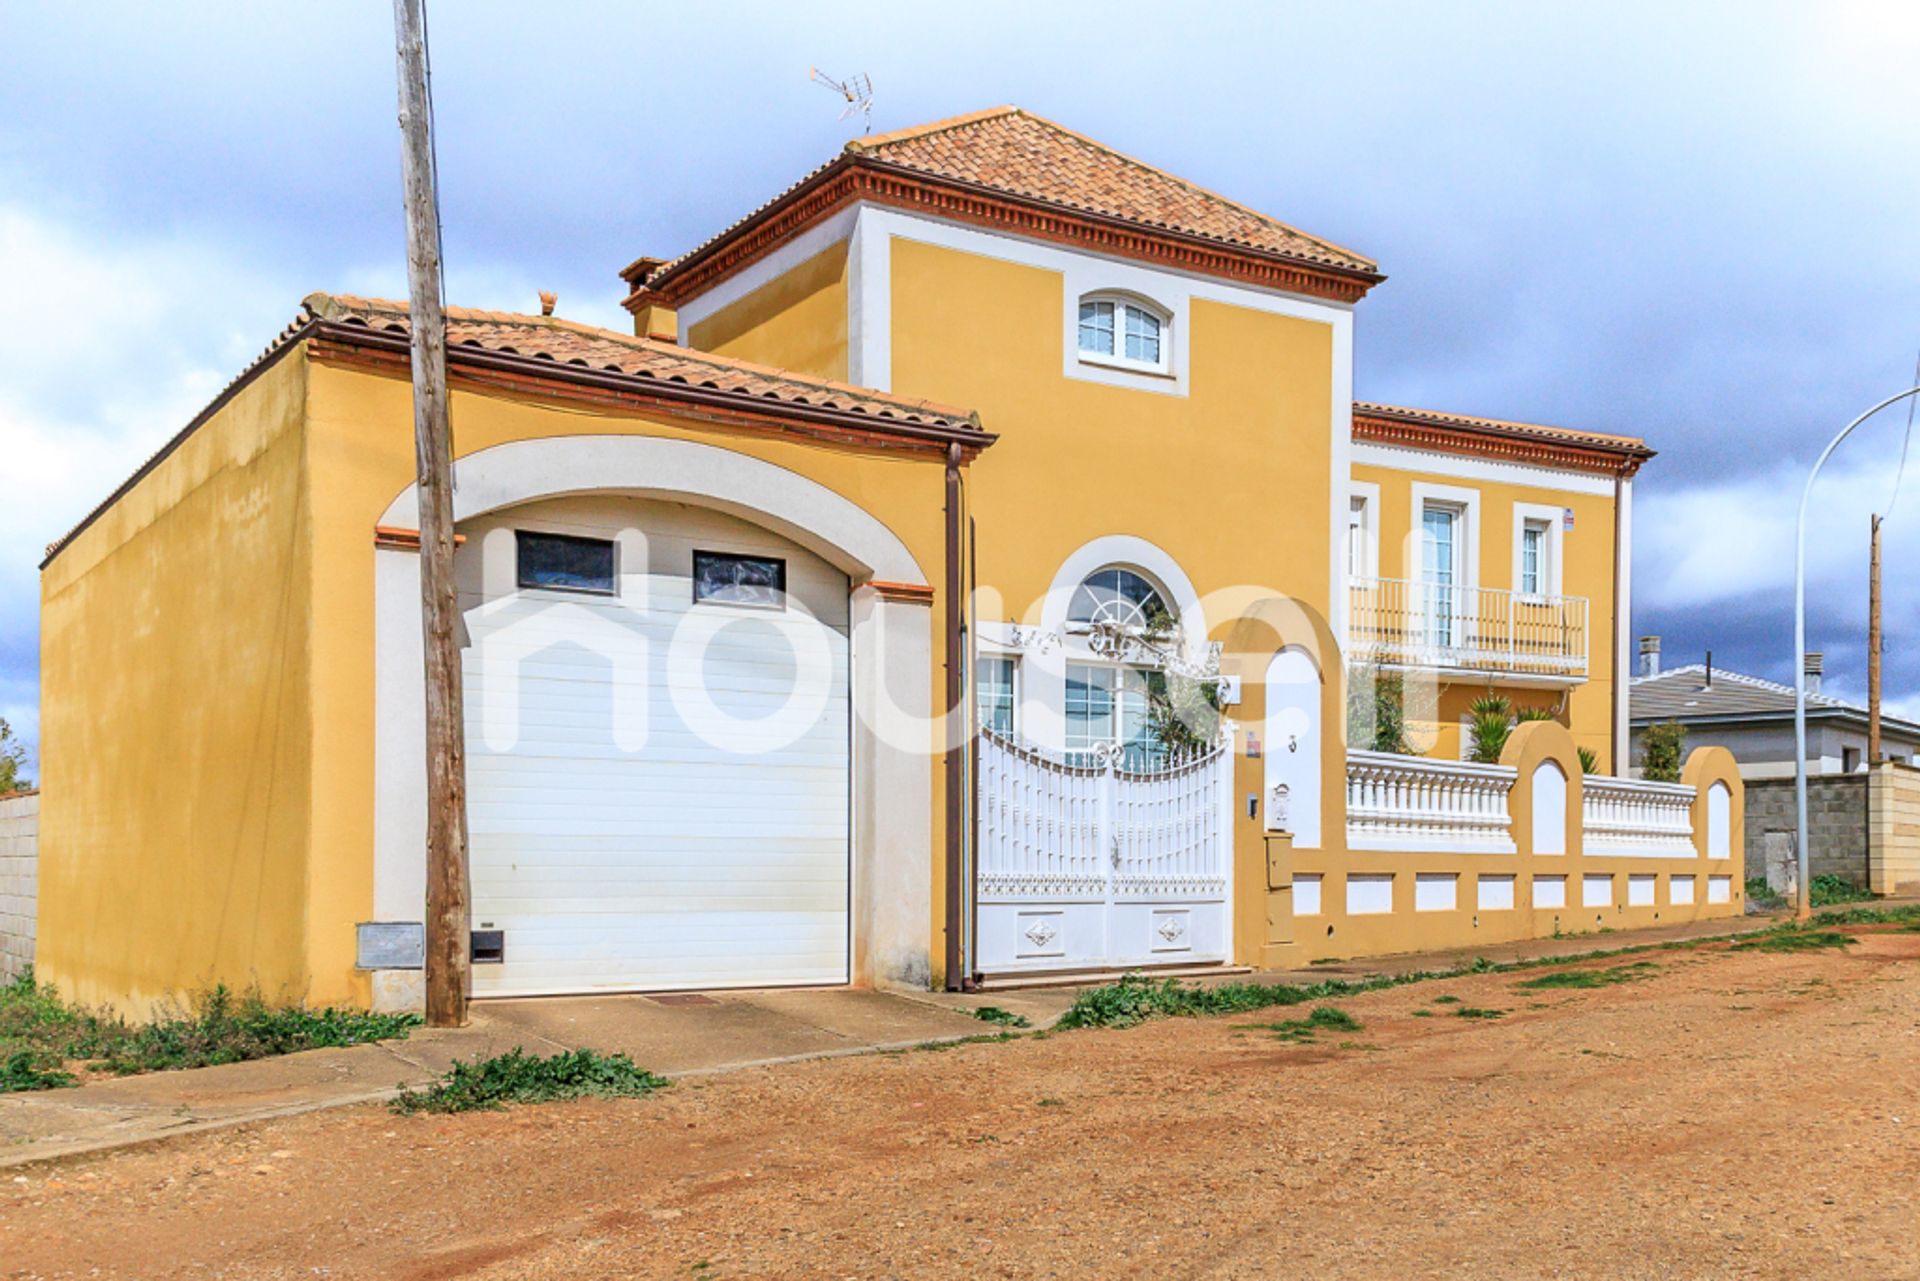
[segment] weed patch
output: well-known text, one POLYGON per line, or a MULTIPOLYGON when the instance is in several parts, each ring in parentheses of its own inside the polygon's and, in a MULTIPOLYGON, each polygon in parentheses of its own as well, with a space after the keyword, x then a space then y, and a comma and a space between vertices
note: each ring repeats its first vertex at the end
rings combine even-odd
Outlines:
MULTIPOLYGON (((1920 904, 1904 904, 1890 907, 1849 907, 1822 913, 1815 924, 1824 928, 1855 925, 1920 923, 1920 904)), ((1794 925, 1781 928, 1799 928, 1794 925)))
POLYGON ((1590 989, 1632 982, 1651 977, 1658 968, 1653 962, 1640 961, 1623 965, 1598 969, 1570 970, 1556 970, 1516 983, 1517 988, 1530 990, 1553 989, 1590 989))
POLYGON ((1771 931, 1734 942, 1731 951, 1758 951, 1774 953, 1792 953, 1853 946, 1855 939, 1834 929, 1803 928, 1791 928, 1771 931))
POLYGON ((1464 1005, 1454 1011, 1456 1017, 1473 1020, 1493 1020, 1503 1017, 1507 1011, 1503 1010, 1468 1006, 1464 1005))
POLYGON ((1384 986, 1384 980, 1330 981, 1305 987, 1238 982, 1207 986, 1184 986, 1172 979, 1156 981, 1142 975, 1129 974, 1114 983, 1080 992, 1056 1026, 1062 1029, 1133 1026, 1151 1019, 1170 1017, 1198 1017, 1249 1012, 1261 1009, 1294 1005, 1384 986))
POLYGON ((1810 884, 1811 905, 1816 908, 1834 905, 1861 902, 1871 898, 1870 892, 1837 875, 1824 874, 1813 877, 1810 884))
POLYGON ((1248 1030, 1272 1031, 1276 1040, 1295 1042, 1311 1042, 1317 1033, 1330 1030, 1359 1031, 1363 1025, 1349 1013, 1332 1006, 1318 1006, 1306 1018, 1258 1024, 1240 1025, 1248 1030))
POLYGON ((626 1054, 603 1055, 585 1048, 543 1058, 530 1056, 518 1047, 505 1054, 470 1062, 455 1063, 440 1081, 421 1091, 403 1090, 389 1105, 397 1113, 450 1113, 500 1109, 510 1105, 593 1097, 638 1097, 669 1085, 666 1079, 637 1067, 626 1054))
POLYGON ((48 1062, 49 1056, 38 1055, 31 1051, 20 1050, 0 1061, 0 1093, 31 1091, 77 1086, 77 1079, 70 1073, 48 1062))
MULTIPOLYGON (((1129 1027, 1156 1018, 1225 1015, 1357 995, 1366 992, 1474 974, 1552 971, 1603 958, 1615 961, 1635 953, 1687 951, 1723 942, 1725 937, 1672 940, 1500 963, 1482 957, 1456 969, 1420 971, 1350 980, 1328 980, 1308 986, 1240 982, 1189 988, 1172 979, 1156 980, 1130 973, 1114 983, 1082 991, 1056 1025, 1057 1030, 1129 1027)), ((1824 912, 1819 919, 1820 926, 1920 923, 1920 903, 1887 908, 1857 907, 1824 912)), ((1771 945, 1765 941, 1799 927, 1788 925, 1742 936, 1736 946, 1789 951, 1836 943, 1771 945)), ((1448 994, 1433 998, 1436 1005, 1460 1005, 1460 997, 1448 994)), ((1587 979, 1539 986, 1586 986, 1587 979)), ((1465 1017, 1500 1017, 1504 1010, 1465 1017)))
POLYGON ((257 991, 236 995, 222 985, 197 995, 187 1007, 163 1008, 153 1021, 135 1024, 110 1013, 65 1004, 50 985, 38 984, 30 970, 0 989, 0 1092, 50 1088, 76 1083, 64 1065, 81 1061, 120 1075, 198 1067, 259 1059, 310 1049, 345 1046, 403 1037, 422 1020, 411 1014, 378 1014, 352 1010, 270 1006, 257 991))
POLYGON ((971 1013, 974 1018, 981 1021, 1014 1028, 1026 1028, 1031 1026, 1031 1020, 1026 1016, 995 1006, 984 1006, 973 1009, 971 1013))

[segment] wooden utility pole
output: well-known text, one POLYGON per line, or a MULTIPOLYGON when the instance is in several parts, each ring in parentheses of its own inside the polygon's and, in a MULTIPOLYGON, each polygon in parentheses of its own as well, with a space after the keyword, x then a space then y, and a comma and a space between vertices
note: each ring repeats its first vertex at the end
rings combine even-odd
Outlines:
POLYGON ((1882 599, 1882 515, 1871 516, 1870 589, 1868 631, 1868 762, 1878 764, 1882 758, 1881 717, 1882 599))
POLYGON ((463 739, 463 699, 456 633, 457 600, 453 569, 454 529, 439 221, 433 152, 423 0, 394 0, 408 254, 412 373, 419 504, 428 809, 425 945, 426 1022, 432 1027, 465 1025, 470 981, 470 903, 463 739))

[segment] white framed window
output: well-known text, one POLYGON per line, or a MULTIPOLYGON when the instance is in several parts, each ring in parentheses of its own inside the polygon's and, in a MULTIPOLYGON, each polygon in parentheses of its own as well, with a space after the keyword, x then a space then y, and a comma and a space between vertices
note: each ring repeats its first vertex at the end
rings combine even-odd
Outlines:
POLYGON ((1120 665, 1101 665, 1069 662, 1065 668, 1066 688, 1065 698, 1066 746, 1069 750, 1081 750, 1108 743, 1124 743, 1131 758, 1137 752, 1151 755, 1155 738, 1148 716, 1148 671, 1120 665))
POLYGON ((1015 732, 1015 709, 1017 702, 1017 661, 1009 656, 982 655, 978 661, 976 676, 977 715, 980 727, 1004 737, 1012 737, 1015 732))
POLYGON ((1522 529, 1522 561, 1519 588, 1523 593, 1530 595, 1541 595, 1545 592, 1547 526, 1542 522, 1529 520, 1524 523, 1522 529))
POLYGON ((1513 587, 1518 595, 1540 598, 1562 595, 1562 573, 1565 508, 1517 502, 1514 506, 1514 534, 1513 587))
POLYGON ((1379 578, 1378 526, 1379 518, 1379 489, 1377 485, 1356 483, 1350 487, 1347 529, 1346 554, 1346 573, 1350 581, 1370 580, 1379 578))
POLYGON ((1170 372, 1170 317, 1162 308, 1128 295, 1107 293, 1083 296, 1078 303, 1077 348, 1081 360, 1142 372, 1164 374, 1170 372))
POLYGON ((1427 622, 1428 644, 1448 649, 1456 644, 1464 602, 1460 531, 1465 522, 1465 512, 1458 504, 1429 500, 1423 504, 1421 518, 1421 582, 1423 589, 1422 610, 1427 622))

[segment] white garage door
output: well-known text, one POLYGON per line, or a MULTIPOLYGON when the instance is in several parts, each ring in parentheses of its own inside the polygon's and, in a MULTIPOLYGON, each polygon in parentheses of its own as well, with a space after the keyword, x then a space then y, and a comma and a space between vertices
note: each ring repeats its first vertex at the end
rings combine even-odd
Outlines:
MULTIPOLYGON (((475 995, 841 983, 848 979, 849 699, 845 577, 797 545, 727 515, 665 503, 600 499, 531 505, 469 531, 463 559, 479 559, 480 589, 464 592, 470 643, 466 653, 469 803, 475 928, 502 930, 503 961, 474 966, 475 995), (521 586, 513 562, 527 555, 521 531, 615 540, 617 568, 613 595, 521 586), (778 562, 789 584, 784 608, 693 598, 692 562, 697 549, 710 563, 743 557, 778 562)), ((474 588, 475 566, 463 563, 462 588, 474 588)))

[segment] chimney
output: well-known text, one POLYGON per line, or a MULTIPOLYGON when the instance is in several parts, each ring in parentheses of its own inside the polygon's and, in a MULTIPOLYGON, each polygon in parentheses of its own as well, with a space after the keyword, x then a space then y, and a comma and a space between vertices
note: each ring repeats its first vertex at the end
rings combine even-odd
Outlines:
POLYGON ((1810 695, 1818 695, 1821 691, 1824 657, 1821 651, 1809 651, 1805 656, 1803 668, 1805 690, 1810 695))
POLYGON ((550 316, 554 314, 557 303, 557 293, 550 291, 540 290, 538 295, 541 306, 541 316, 550 316))
POLYGON ((1661 639, 1657 634, 1639 637, 1637 675, 1644 677, 1659 676, 1661 663, 1661 639))

